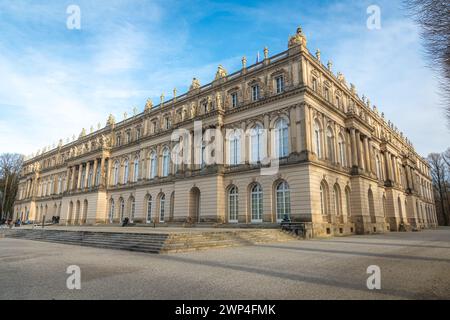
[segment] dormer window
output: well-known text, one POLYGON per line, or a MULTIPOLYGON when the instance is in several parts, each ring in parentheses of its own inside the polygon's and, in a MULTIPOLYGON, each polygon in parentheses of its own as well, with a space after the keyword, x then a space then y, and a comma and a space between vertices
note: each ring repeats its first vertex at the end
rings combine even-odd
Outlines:
POLYGON ((252 88, 252 101, 258 101, 260 97, 259 89, 259 85, 254 85, 250 88, 252 88))
POLYGON ((116 146, 120 146, 121 144, 121 138, 120 134, 116 136, 116 146))
POLYGON ((340 100, 339 96, 336 96, 336 105, 339 109, 340 107, 340 100))
POLYGON ((126 136, 126 143, 130 143, 131 141, 131 135, 130 131, 127 131, 126 136))
POLYGON ((231 95, 231 100, 232 108, 234 108, 238 107, 238 96, 237 92, 233 93, 231 95))
POLYGON ((284 90, 284 78, 281 74, 281 76, 276 77, 276 93, 279 94, 283 92, 284 90))

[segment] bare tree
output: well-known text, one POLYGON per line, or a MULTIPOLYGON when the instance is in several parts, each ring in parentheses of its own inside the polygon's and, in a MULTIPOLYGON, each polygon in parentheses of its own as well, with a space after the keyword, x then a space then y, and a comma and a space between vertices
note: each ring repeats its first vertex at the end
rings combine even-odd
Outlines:
POLYGON ((0 217, 4 219, 12 218, 13 209, 16 196, 18 188, 19 176, 22 167, 23 161, 23 156, 18 154, 11 154, 8 153, 0 155, 0 217))
POLYGON ((421 28, 421 36, 426 54, 429 60, 429 65, 439 74, 439 78, 443 93, 443 100, 449 125, 450 127, 450 6, 448 0, 403 0, 405 7, 412 15, 421 28))
POLYGON ((438 205, 443 219, 444 225, 449 225, 448 195, 447 170, 443 155, 439 153, 431 153, 428 157, 428 161, 431 167, 431 174, 433 181, 433 186, 435 190, 436 197, 436 205, 438 205))

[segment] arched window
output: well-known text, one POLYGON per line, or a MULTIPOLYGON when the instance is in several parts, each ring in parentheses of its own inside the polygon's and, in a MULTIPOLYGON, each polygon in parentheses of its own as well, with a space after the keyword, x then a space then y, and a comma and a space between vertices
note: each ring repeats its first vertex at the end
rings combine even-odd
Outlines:
POLYGON ((288 155, 288 141, 289 137, 288 132, 288 126, 287 122, 284 118, 280 118, 275 124, 275 145, 276 157, 280 158, 289 156, 288 155))
POLYGON ((170 155, 169 148, 165 147, 167 148, 164 148, 163 153, 162 173, 163 177, 167 177, 169 175, 170 163, 170 155))
POLYGON ((342 211, 341 199, 341 195, 340 188, 338 184, 335 184, 333 188, 334 205, 335 213, 337 216, 341 215, 342 211))
POLYGON ((322 158, 321 138, 321 129, 320 125, 318 121, 315 121, 314 124, 314 136, 315 148, 315 152, 318 158, 322 158))
POLYGON ((345 149, 346 149, 345 145, 345 141, 342 135, 343 134, 339 134, 338 139, 339 161, 339 162, 341 165, 342 166, 346 166, 346 160, 345 162, 346 156, 346 154, 345 149))
POLYGON ((114 219, 115 205, 113 198, 112 200, 111 198, 110 203, 109 217, 109 221, 112 225, 114 219))
POLYGON ((252 222, 262 222, 263 206, 263 193, 260 184, 256 184, 252 187, 251 192, 251 214, 252 214, 251 218, 252 222))
POLYGON ((98 186, 100 183, 101 167, 102 166, 97 166, 97 168, 95 180, 95 186, 98 186))
POLYGON ((334 157, 335 152, 335 148, 334 144, 335 142, 334 135, 331 129, 331 128, 328 127, 327 130, 327 157, 331 162, 335 162, 335 155, 334 157))
POLYGON ((147 202, 147 208, 146 221, 147 223, 151 223, 152 221, 152 213, 153 205, 152 196, 150 195, 148 195, 147 202))
POLYGON ((233 130, 229 136, 229 165, 237 165, 240 163, 241 159, 240 153, 241 151, 241 140, 240 131, 238 130, 233 130))
POLYGON ((238 191, 236 186, 233 186, 229 189, 228 194, 228 211, 229 221, 230 223, 234 223, 238 222, 238 191))
POLYGON ((291 213, 290 202, 290 191, 288 183, 285 181, 279 182, 276 188, 276 207, 277 221, 281 221, 282 220, 287 216, 287 218, 290 218, 291 213))
POLYGON ((128 182, 129 174, 129 162, 127 158, 124 162, 124 169, 123 180, 123 184, 126 184, 128 182))
POLYGON ((150 178, 152 179, 156 177, 157 173, 157 160, 156 153, 154 152, 152 152, 150 156, 150 178))
POLYGON ((165 214, 165 194, 163 194, 160 196, 159 207, 159 222, 163 223, 164 222, 165 214))
POLYGON ((135 214, 135 200, 133 196, 130 200, 130 216, 129 221, 132 222, 133 222, 135 214))
POLYGON ((125 208, 125 202, 121 197, 120 202, 120 209, 119 214, 120 218, 120 222, 122 222, 124 218, 125 208))
POLYGON ((256 124, 251 130, 250 134, 251 154, 251 163, 254 164, 261 162, 265 155, 264 144, 264 132, 263 128, 260 124, 256 124))
POLYGON ((119 174, 119 163, 117 160, 114 164, 113 175, 113 184, 116 185, 118 184, 119 174))
POLYGON ((134 165, 133 176, 133 182, 137 182, 139 177, 139 159, 137 156, 134 160, 133 167, 134 165))
POLYGON ((351 203, 350 199, 351 199, 350 197, 351 195, 349 187, 346 187, 345 191, 346 201, 346 210, 347 216, 351 216, 351 203))

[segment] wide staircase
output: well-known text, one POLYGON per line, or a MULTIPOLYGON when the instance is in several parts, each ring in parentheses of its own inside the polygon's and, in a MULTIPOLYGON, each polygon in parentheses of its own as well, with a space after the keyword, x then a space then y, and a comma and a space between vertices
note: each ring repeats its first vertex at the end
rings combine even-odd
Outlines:
POLYGON ((247 230, 208 232, 164 233, 139 233, 84 231, 52 230, 27 229, 29 230, 9 230, 3 233, 3 237, 11 238, 59 243, 92 247, 153 253, 161 253, 182 252, 200 250, 211 248, 219 248, 259 244, 262 243, 292 241, 298 238, 288 233, 275 229, 247 230))

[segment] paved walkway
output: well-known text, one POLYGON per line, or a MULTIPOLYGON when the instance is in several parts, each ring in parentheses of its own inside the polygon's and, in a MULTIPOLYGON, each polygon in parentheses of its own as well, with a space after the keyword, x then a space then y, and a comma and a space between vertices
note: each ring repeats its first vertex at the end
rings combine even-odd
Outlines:
POLYGON ((389 233, 382 235, 356 236, 251 246, 166 255, 154 255, 5 238, 0 240, 0 299, 208 299, 450 299, 450 228, 417 232, 389 233), (69 265, 78 265, 81 269, 81 290, 67 290, 66 285, 67 275, 66 270, 69 265), (381 270, 381 290, 368 290, 366 284, 368 276, 367 267, 371 265, 378 265, 381 270))

